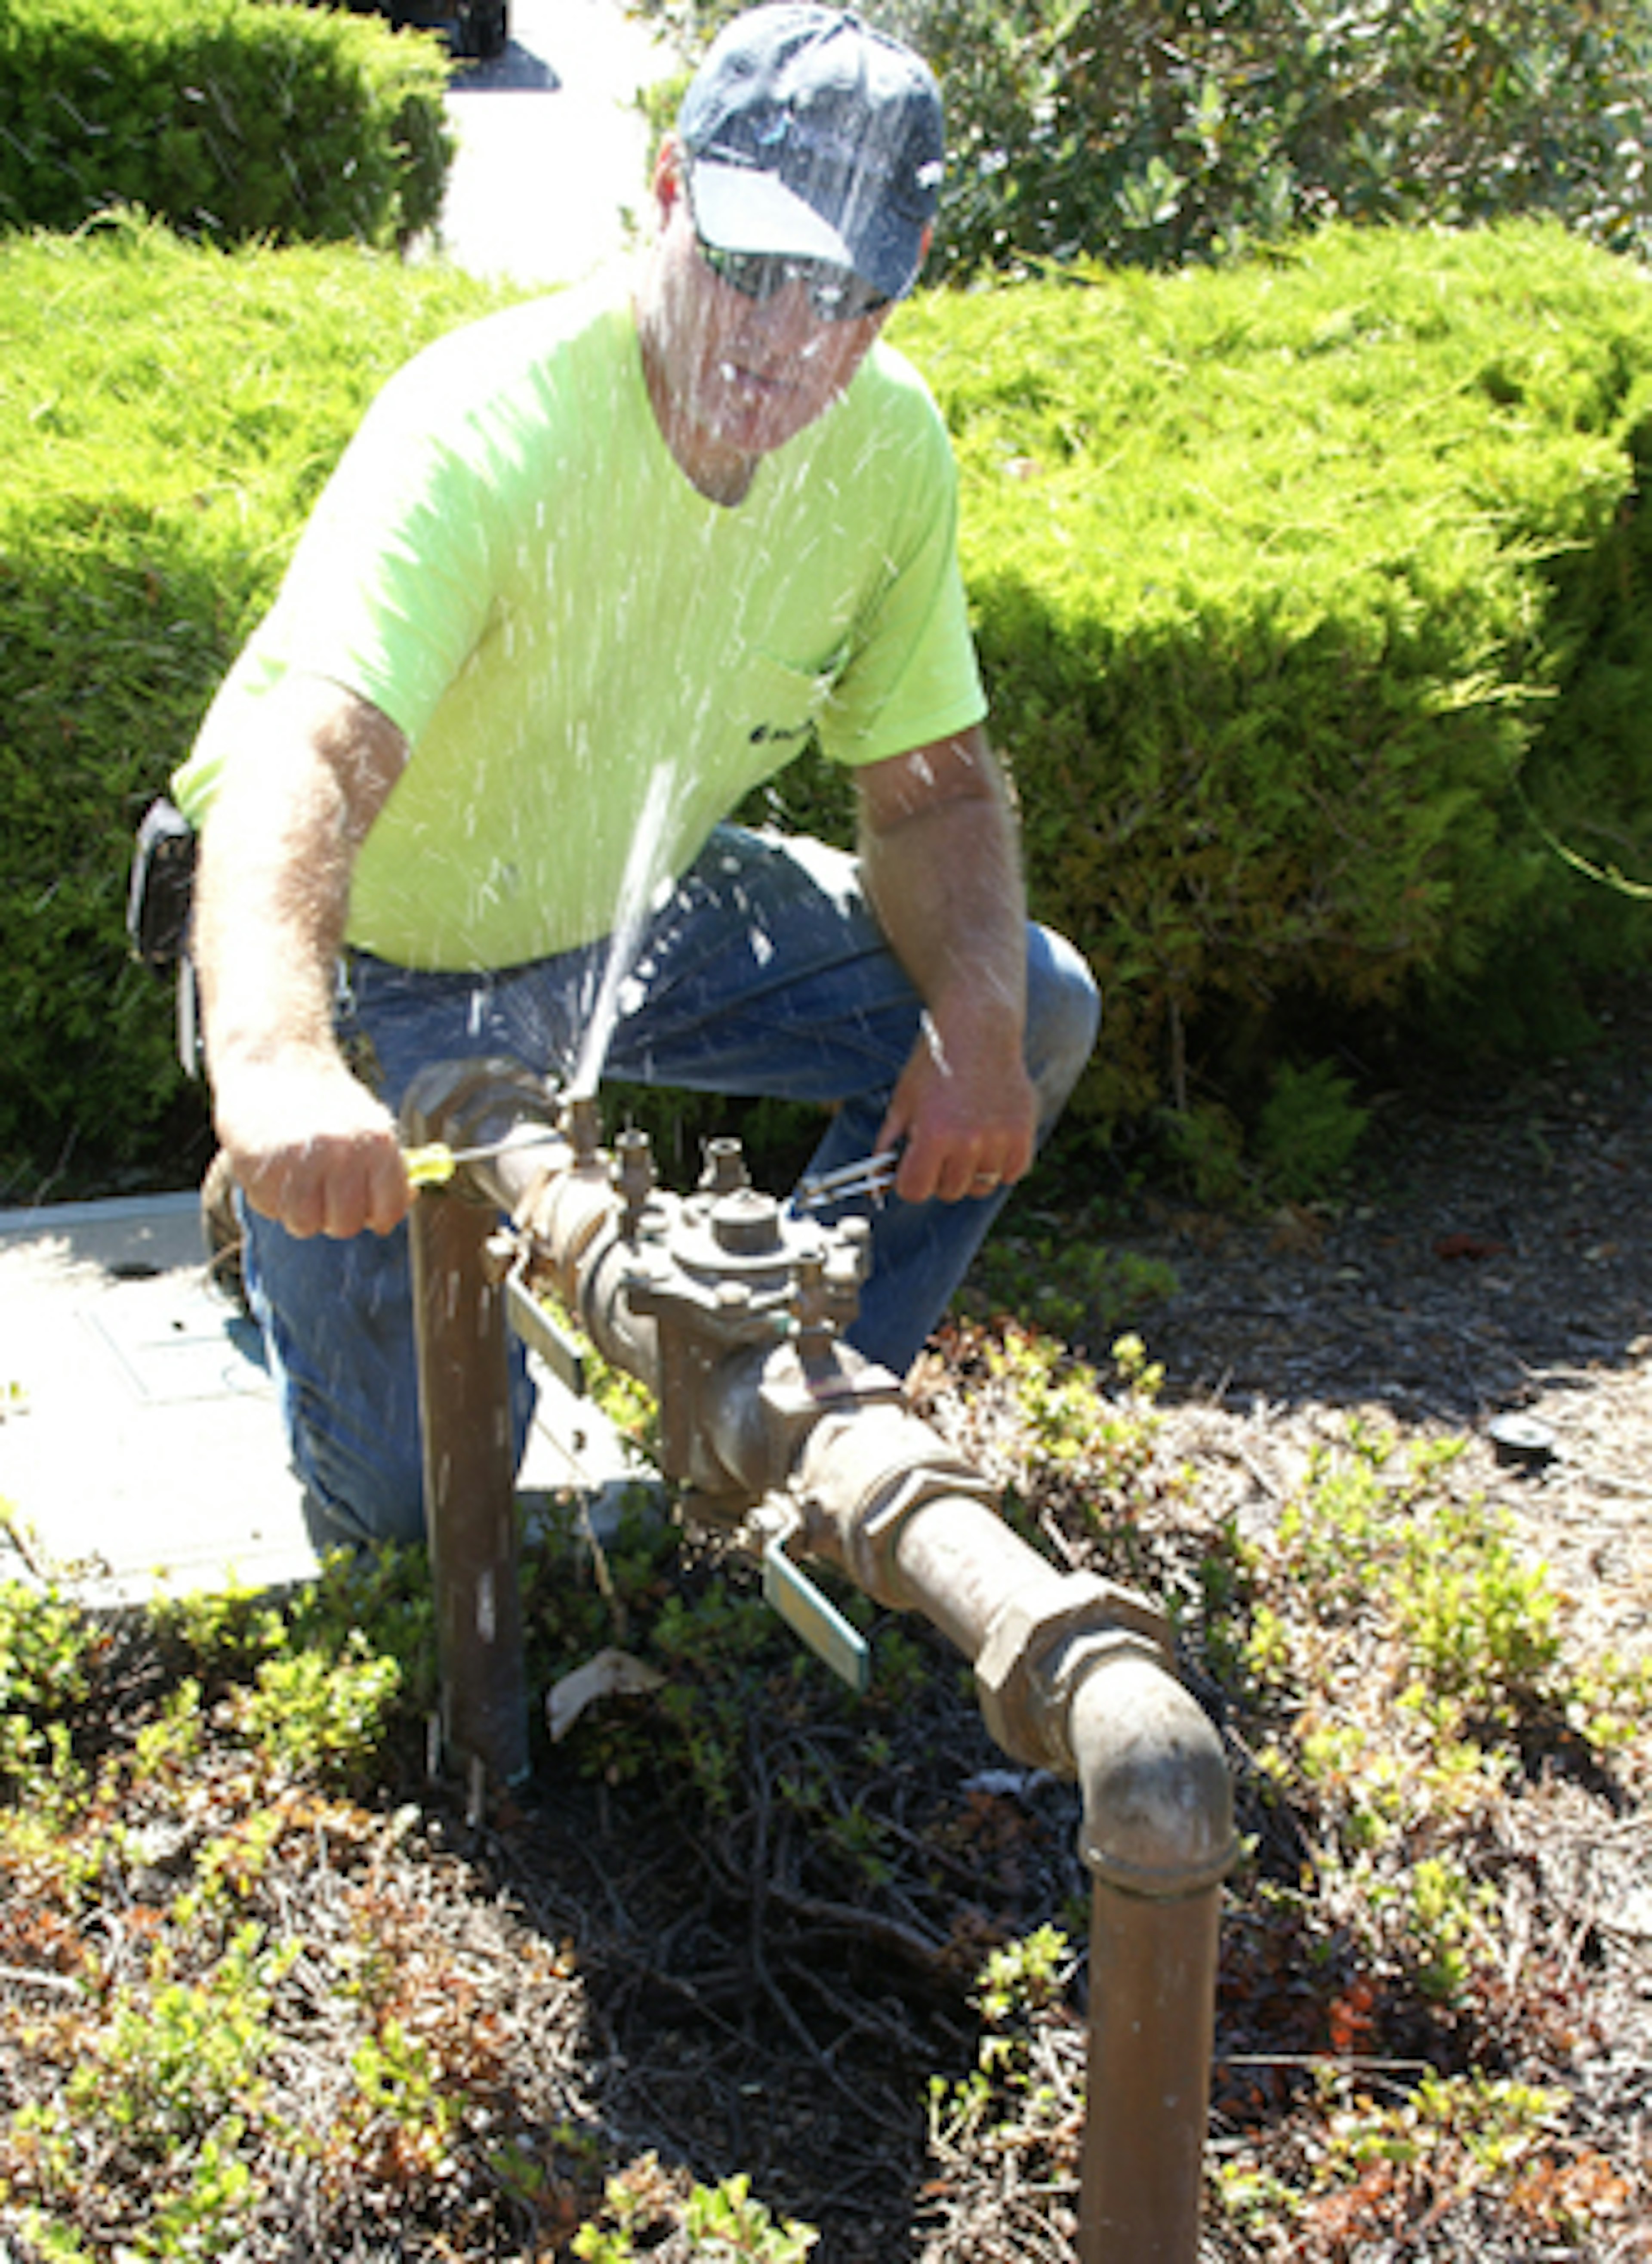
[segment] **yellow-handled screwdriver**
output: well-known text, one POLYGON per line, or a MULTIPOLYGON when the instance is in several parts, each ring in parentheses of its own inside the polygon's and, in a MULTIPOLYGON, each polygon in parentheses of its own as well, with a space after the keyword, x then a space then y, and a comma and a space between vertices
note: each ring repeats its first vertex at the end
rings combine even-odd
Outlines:
POLYGON ((446 1186, 462 1165, 493 1160, 507 1151, 562 1141, 563 1135, 549 1127, 528 1137, 511 1137, 487 1145, 456 1151, 438 1142, 403 1150, 403 1162, 409 1185, 416 1189, 446 1186))

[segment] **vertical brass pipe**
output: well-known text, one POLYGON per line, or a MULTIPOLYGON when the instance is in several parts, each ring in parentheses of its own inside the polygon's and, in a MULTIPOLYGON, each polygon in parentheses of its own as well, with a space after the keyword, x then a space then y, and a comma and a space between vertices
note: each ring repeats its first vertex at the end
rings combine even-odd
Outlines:
POLYGON ((1155 1900, 1098 1881, 1094 1884, 1090 1943, 1087 2110, 1081 2195, 1080 2264, 1196 2264, 1212 2052, 1221 1895, 1218 1886, 1173 1900, 1155 1900))
POLYGON ((482 1252, 496 1223, 491 1207, 452 1194, 425 1191, 412 1206, 410 1228, 426 1517, 437 1616, 445 1750, 449 1759, 496 1787, 521 1781, 530 1768, 518 1570, 505 1292, 489 1274, 482 1252))

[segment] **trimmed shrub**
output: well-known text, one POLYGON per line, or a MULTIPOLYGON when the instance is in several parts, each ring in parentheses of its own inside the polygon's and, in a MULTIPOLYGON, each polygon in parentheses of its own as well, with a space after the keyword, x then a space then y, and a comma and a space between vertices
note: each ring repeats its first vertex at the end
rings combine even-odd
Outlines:
POLYGON ((1483 1034, 1482 970, 1518 965, 1529 1030, 1579 967, 1646 957, 1648 908, 1580 878, 1533 823, 1646 877, 1652 869, 1652 635, 1639 481, 1652 399, 1652 287, 1642 272, 1538 222, 1465 235, 1337 229, 1246 268, 931 295, 902 314, 895 333, 938 390, 964 468, 964 565, 993 705, 992 728, 1018 780, 1034 904, 1088 949, 1109 1000, 1105 1038, 1085 1090, 1097 1114, 1134 1114, 1205 1074, 1227 1089, 1268 1068, 1301 1008, 1456 1016, 1458 1039, 1483 1034))
POLYGON ((204 251, 126 218, 70 238, 0 239, 0 449, 11 470, 0 506, 0 1194, 30 1194, 43 1174, 86 1156, 107 1179, 111 1165, 150 1162, 181 1091, 166 988, 126 957, 123 918, 131 836, 138 816, 187 748, 218 679, 275 587, 305 514, 369 399, 394 367, 439 331, 497 301, 497 293, 458 274, 357 251, 204 251))
MULTIPOLYGON (((1213 1095, 1247 1110, 1284 1062, 1314 1062, 1359 1013, 1405 1028, 1452 1014, 1463 1043, 1520 1034, 1489 1021, 1481 978, 1494 971, 1526 1029, 1592 966, 1645 963, 1649 907, 1587 878, 1563 854, 1652 879, 1652 726, 1641 461, 1652 442, 1652 288, 1639 270, 1542 224, 1462 235, 1334 230, 1250 267, 934 294, 900 311, 894 335, 931 377, 963 467, 964 563, 994 714, 1022 799, 1033 905, 1087 949, 1108 997, 1105 1037, 1081 1102, 1098 1123, 1213 1095)), ((0 244, 0 440, 14 477, 0 512, 0 1188, 49 1166, 72 1135, 101 1159, 149 1159, 178 1086, 164 995, 124 958, 121 913, 131 825, 188 743, 218 675, 274 585, 305 512, 376 385, 429 335, 497 300, 475 283, 358 254, 195 252, 127 221, 69 241, 0 244)), ((761 797, 761 810, 843 836, 844 782, 800 765, 761 797)))
POLYGON ((435 221, 454 146, 442 110, 447 66, 440 41, 350 15, 244 0, 9 0, 0 14, 0 227, 71 230, 111 205, 137 207, 185 233, 223 241, 358 241, 385 248, 435 221))

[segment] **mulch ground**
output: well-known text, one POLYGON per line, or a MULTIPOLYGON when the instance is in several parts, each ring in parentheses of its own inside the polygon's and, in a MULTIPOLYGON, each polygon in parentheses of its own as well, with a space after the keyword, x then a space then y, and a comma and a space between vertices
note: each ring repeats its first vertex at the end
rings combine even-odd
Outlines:
POLYGON ((1114 1238, 1119 1246, 1169 1261, 1181 1286, 1141 1324, 1207 1483, 1225 1463, 1236 1505, 1286 1490, 1310 1448, 1357 1416, 1417 1435, 1464 1440, 1463 1481, 1511 1513, 1604 1639, 1652 1643, 1652 1010, 1630 996, 1606 1022, 1602 1046, 1575 1061, 1445 1091, 1380 1099, 1346 1198, 1322 1206, 1289 1206, 1252 1223, 1149 1201, 1114 1238), (1500 1447, 1495 1426, 1511 1416, 1532 1433, 1500 1447))
MULTIPOLYGON (((1007 1764, 986 1738, 959 1661, 928 1631, 888 1622, 873 1629, 880 1674, 859 1710, 779 1640, 752 1651, 689 1724, 624 1702, 609 1723, 547 1752, 519 1800, 478 1820, 415 1767, 366 1805, 292 1795, 244 1887, 245 1914, 310 1949, 282 1986, 297 2012, 272 2073, 297 2128, 342 2130, 361 1992, 337 1980, 373 1951, 376 2013, 419 2036, 467 2102, 439 2156, 411 2156, 393 2122, 356 2129, 352 2152, 264 2161, 237 2259, 561 2258, 617 2162, 625 2171, 634 2252, 670 2264, 715 2253, 685 2228, 687 2193, 745 2172, 767 2209, 818 2227, 817 2264, 1040 2264, 1076 2255, 1088 1891, 1071 1788, 1007 1764), (972 1992, 987 1952, 1049 1926, 1069 1938, 1057 1985, 1008 2039, 1020 2087, 970 2117, 983 2028, 972 1992)), ((1607 1044, 1570 1064, 1380 1104, 1346 1196, 1245 1220, 1148 1199, 1112 1204, 1105 1232, 1117 1249, 1169 1262, 1178 1287, 1132 1320, 1166 1376, 1129 1516, 1102 1541, 1061 1472, 1030 1477, 988 1381, 989 1330, 960 1328, 923 1381, 936 1420, 1018 1474, 1022 1512, 1069 1563, 1094 1560, 1186 1607, 1190 1680, 1224 1725, 1250 1851, 1230 1894, 1224 1931, 1211 2161, 1248 2181, 1250 2207, 1209 2211, 1203 2264, 1529 2264, 1652 2258, 1652 1815, 1644 1767, 1604 1766, 1554 1728, 1532 1736, 1509 1796, 1439 1842, 1445 1861, 1502 1883, 1507 1935, 1467 2001, 1431 2002, 1371 1949, 1371 1913, 1308 1902, 1316 1822, 1260 1781, 1254 1724, 1228 1702, 1198 1646, 1201 1564, 1224 1529, 1266 1538, 1319 1450, 1358 1421, 1409 1440, 1463 1441, 1450 1484, 1502 1506, 1560 1591, 1576 1644, 1652 1651, 1652 1017, 1626 1005, 1607 1044), (1360 2116, 1403 2115, 1421 2077, 1468 2072, 1565 2091, 1563 2130, 1526 2162, 1489 2166, 1466 2134, 1426 2133, 1320 2175, 1360 2116), (1513 1448, 1493 1436, 1501 1416, 1525 1419, 1513 1448)), ((259 1792, 234 1753, 218 1752, 167 1813, 141 1818, 72 1930, 41 1906, 0 1903, 0 2104, 11 2109, 64 2079, 63 1997, 114 1986, 199 1846, 234 1831, 259 1792)), ((110 1739, 128 1737, 160 1701, 156 1662, 131 1658, 112 1689, 110 1739)), ((138 2253, 115 2163, 92 2254, 138 2253)), ((712 1552, 685 1565, 686 1593, 746 1579, 712 1552)), ((1358 1720, 1366 1652, 1325 1654, 1358 1720)), ((0 2210, 0 2257, 33 2264, 36 2253, 0 2210)))
MULTIPOLYGON (((1198 1552, 1225 1520, 1264 1532, 1319 1450, 1358 1419, 1410 1440, 1461 1441, 1451 1484, 1503 1508, 1556 1581, 1578 1642, 1637 1653, 1652 1637, 1652 1016, 1629 1001, 1595 1053, 1460 1092, 1379 1101, 1349 1194, 1246 1220, 1153 1200, 1116 1208, 1107 1231, 1114 1248, 1169 1262, 1179 1287, 1134 1321, 1165 1373, 1156 1464, 1192 1473, 1190 1492, 1140 1521, 1133 1571, 1191 1591, 1198 1552), (1510 1448, 1492 1434, 1501 1416, 1528 1426, 1510 1448)), ((1073 2254, 1083 1972, 1037 2040, 1055 2109, 1038 2141, 986 2145, 947 2130, 930 2110, 929 2079, 966 2079, 980 2042, 963 1984, 984 1946, 1054 1921, 1082 1942, 1086 1882, 1072 1852, 1076 1811, 1069 1789, 1004 1768, 936 1644, 933 1695, 905 1714, 888 1772, 867 1776, 837 1751, 845 1796, 899 1853, 881 1882, 845 1883, 808 1833, 791 1831, 772 1788, 833 1739, 819 1724, 754 1723, 742 1807, 716 1830, 637 1848, 634 1808, 547 1813, 501 1860, 514 1893, 555 1876, 564 1924, 578 1935, 600 2057, 661 2151, 706 2173, 743 2162, 775 2203, 821 2227, 822 2264, 1051 2258, 1073 2254)), ((1213 2152, 1304 2182, 1313 2062, 1338 2055, 1379 2102, 1402 2101, 1421 2069, 1488 2068, 1566 2084, 1575 2114, 1568 2158, 1581 2222, 1590 2191, 1611 2202, 1571 2237, 1564 2199, 1493 2200, 1464 2157, 1456 2190, 1393 2168, 1344 2187, 1314 2215, 1210 2222, 1206 2258, 1386 2264, 1389 2258, 1626 2260, 1652 2254, 1652 1828, 1645 1795, 1585 1766, 1560 1741, 1530 1755, 1529 1781, 1495 1822, 1488 1863, 1528 1880, 1502 1988, 1462 2020, 1388 1991, 1326 1988, 1326 1948, 1281 1912, 1235 1897, 1225 1934, 1213 2152)), ((937 1416, 984 1448, 967 1332, 927 1379, 937 1416)), ((1306 1853, 1254 1797, 1242 1723, 1229 1722, 1243 1820, 1279 1872, 1306 1853)), ((1048 1519, 1047 1536, 1077 1563, 1072 1525, 1048 1519)))

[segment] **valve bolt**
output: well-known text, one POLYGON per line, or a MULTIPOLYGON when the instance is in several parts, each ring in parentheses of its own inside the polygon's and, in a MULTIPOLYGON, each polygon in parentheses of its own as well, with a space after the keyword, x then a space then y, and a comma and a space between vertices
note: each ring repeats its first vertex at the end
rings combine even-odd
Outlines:
POLYGON ((567 1134, 574 1151, 576 1165, 590 1163, 597 1155, 602 1142, 600 1106, 596 1094, 572 1095, 565 1104, 567 1134))
POLYGON ((705 1145, 705 1165, 700 1182, 701 1191, 716 1197, 734 1194, 748 1187, 751 1184, 742 1143, 735 1136, 711 1137, 705 1145))

